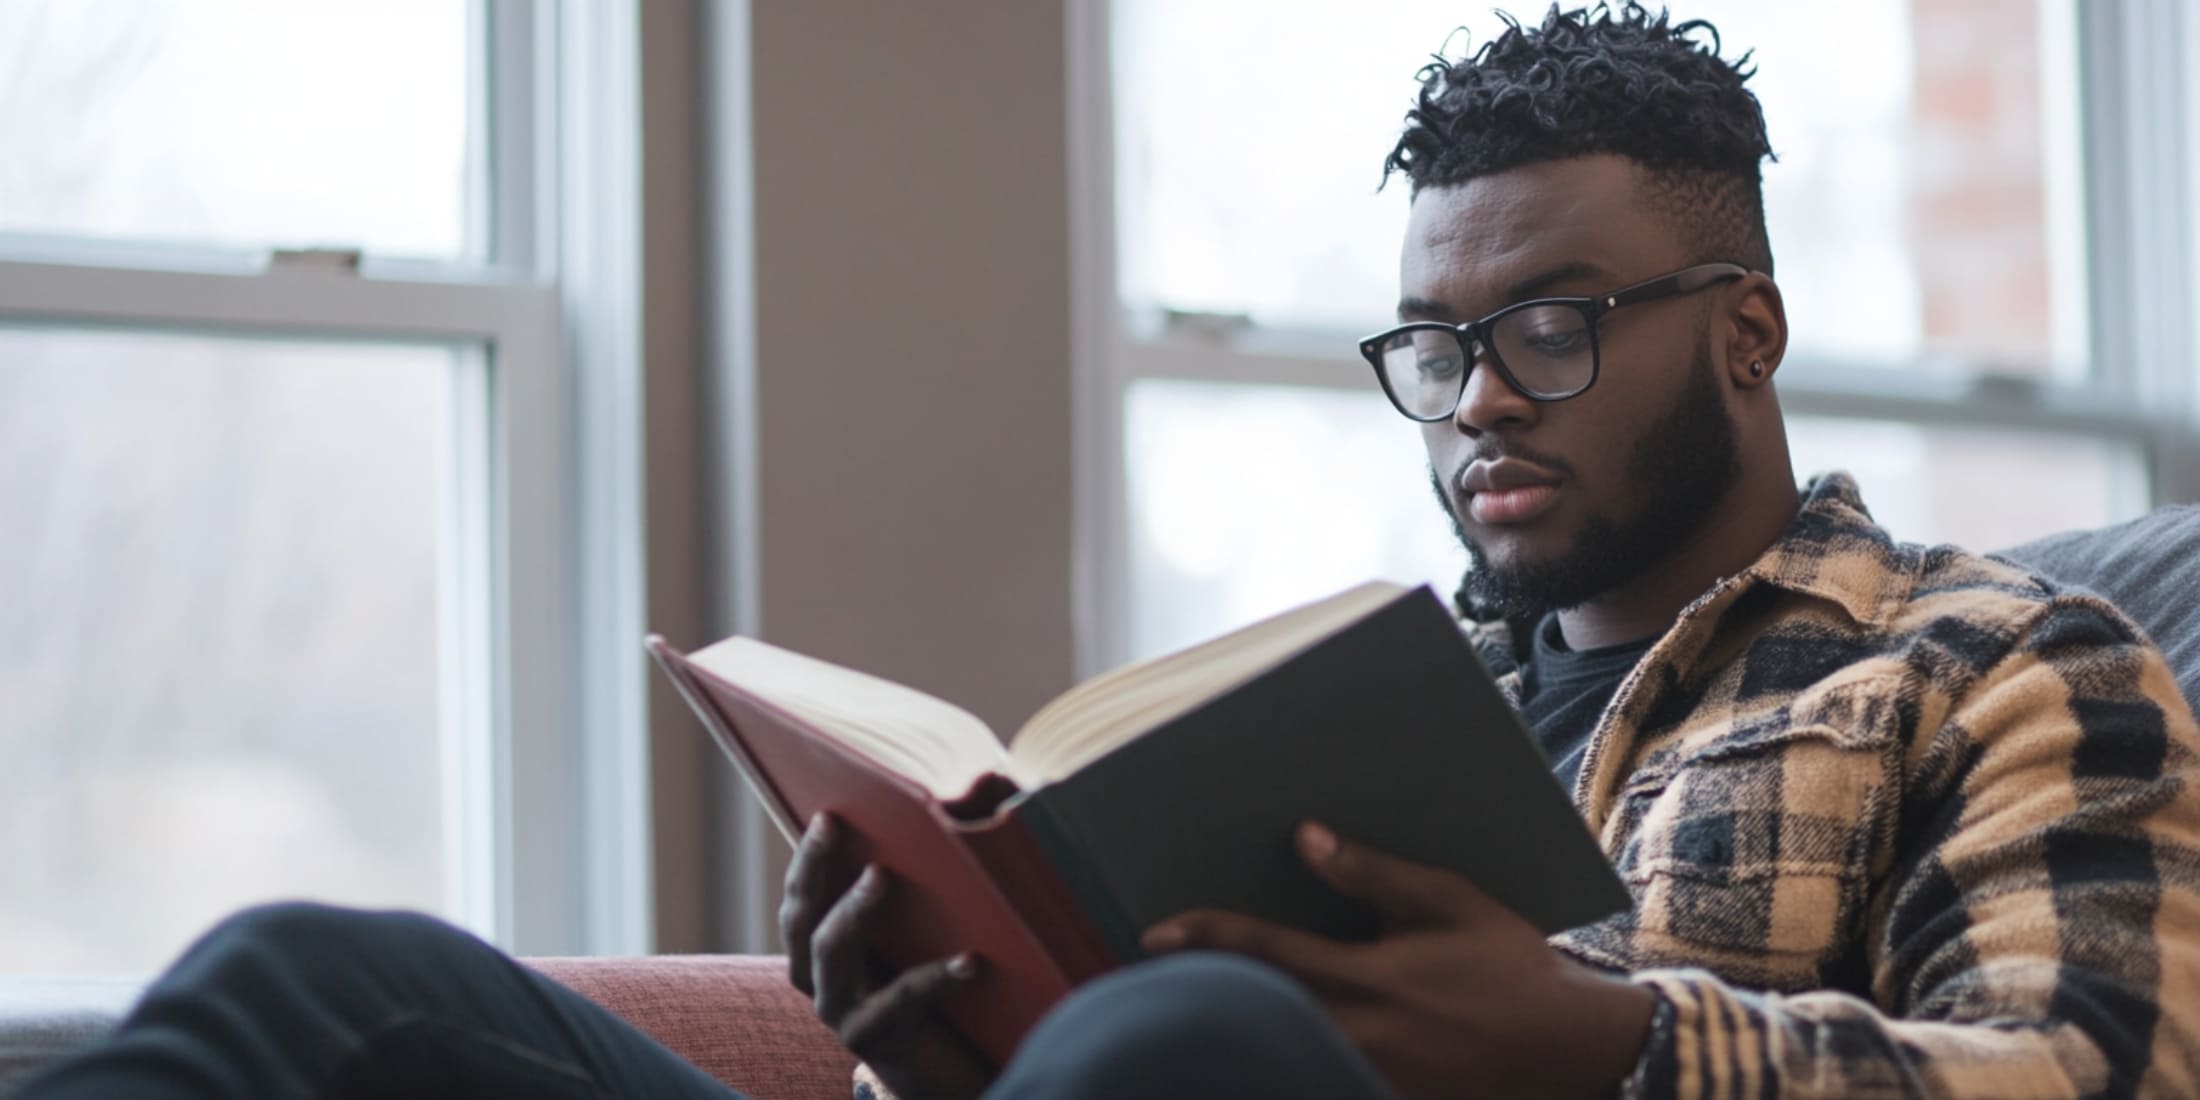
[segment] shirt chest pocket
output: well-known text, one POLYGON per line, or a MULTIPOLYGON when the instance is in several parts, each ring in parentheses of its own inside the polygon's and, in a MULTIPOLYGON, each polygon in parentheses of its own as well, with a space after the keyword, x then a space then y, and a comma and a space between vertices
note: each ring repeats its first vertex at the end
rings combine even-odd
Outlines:
POLYGON ((1668 765, 1638 774, 1623 790, 1622 814, 1629 829, 1622 869, 1637 897, 1636 944, 1641 963, 1705 965, 1771 988, 1808 985, 1834 959, 1855 946, 1876 849, 1889 832, 1901 758, 1891 691, 1852 683, 1804 693, 1786 706, 1687 739, 1668 765))

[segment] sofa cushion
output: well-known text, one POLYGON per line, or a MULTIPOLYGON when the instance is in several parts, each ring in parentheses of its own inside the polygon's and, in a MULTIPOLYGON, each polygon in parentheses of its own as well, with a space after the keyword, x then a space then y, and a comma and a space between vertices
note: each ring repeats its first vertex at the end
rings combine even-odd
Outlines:
POLYGON ((2085 588, 2106 598, 2130 615, 2163 650, 2186 698, 2200 710, 2200 505, 2170 505, 2134 520, 2103 528, 2057 534, 2002 552, 2002 556, 2062 583, 2085 588))
POLYGON ((719 1080, 757 1100, 848 1100, 855 1060, 816 1017, 809 1001, 788 983, 783 956, 674 956, 631 958, 528 958, 524 962, 611 1010, 719 1080))
POLYGON ((0 977, 0 1097, 8 1094, 38 1068, 110 1031, 136 1002, 147 982, 141 978, 0 977))

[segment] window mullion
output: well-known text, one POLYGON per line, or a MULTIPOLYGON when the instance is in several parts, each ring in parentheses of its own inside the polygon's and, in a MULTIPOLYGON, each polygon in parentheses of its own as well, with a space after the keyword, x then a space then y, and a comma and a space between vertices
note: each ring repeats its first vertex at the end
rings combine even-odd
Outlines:
POLYGON ((1069 0, 1065 16, 1069 119, 1073 406, 1073 621, 1076 674, 1085 678, 1128 660, 1129 537, 1123 450, 1125 382, 1132 369, 1118 290, 1117 223, 1118 193, 1115 166, 1112 6, 1107 0, 1069 0))
POLYGON ((2128 3, 2078 5, 2078 39, 2092 317, 2091 351, 2096 380, 2108 390, 2152 409, 2174 408, 2189 416, 2191 388, 2187 379, 2194 345, 2190 314, 2194 301, 2189 252, 2190 221, 2187 211, 2190 140, 2185 128, 2185 79, 2180 62, 2185 18, 2180 0, 2132 0, 2128 3))
POLYGON ((640 18, 636 0, 577 0, 559 6, 554 92, 557 127, 537 156, 558 186, 557 217, 542 217, 539 241, 553 240, 566 319, 565 362, 576 381, 568 490, 576 588, 571 630, 573 658, 586 673, 574 680, 575 793, 579 810, 574 859, 581 950, 605 954, 648 952, 655 940, 646 667, 636 646, 645 631, 642 333, 641 329, 640 18))
POLYGON ((555 110, 555 72, 546 71, 545 62, 555 58, 555 21, 527 0, 489 0, 482 10, 488 62, 484 79, 478 82, 472 109, 487 123, 473 132, 487 135, 474 152, 486 162, 479 176, 476 201, 487 204, 487 215, 474 223, 484 226, 489 237, 487 252, 504 268, 546 275, 554 272, 556 255, 554 221, 547 213, 556 209, 556 178, 544 144, 555 110))

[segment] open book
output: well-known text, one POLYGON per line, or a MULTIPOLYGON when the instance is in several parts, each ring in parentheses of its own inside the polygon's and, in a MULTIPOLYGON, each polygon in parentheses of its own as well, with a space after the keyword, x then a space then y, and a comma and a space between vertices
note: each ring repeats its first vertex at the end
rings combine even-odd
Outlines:
POLYGON ((850 828, 862 853, 897 877, 882 955, 901 966, 971 950, 987 960, 983 980, 948 1004, 950 1017, 983 1051, 1004 1062, 1029 1026, 1076 983, 1142 957, 1137 937, 1149 924, 1189 908, 1217 905, 1346 939, 1374 934, 1373 913, 1330 890, 1300 863, 1291 840, 1297 823, 1310 819, 1405 858, 1454 869, 1549 933, 1624 910, 1630 899, 1457 625, 1432 591, 1371 582, 1192 648, 1087 680, 1049 703, 1005 741, 962 708, 901 685, 738 636, 685 656, 653 636, 649 648, 791 838, 814 812, 830 811, 850 828))

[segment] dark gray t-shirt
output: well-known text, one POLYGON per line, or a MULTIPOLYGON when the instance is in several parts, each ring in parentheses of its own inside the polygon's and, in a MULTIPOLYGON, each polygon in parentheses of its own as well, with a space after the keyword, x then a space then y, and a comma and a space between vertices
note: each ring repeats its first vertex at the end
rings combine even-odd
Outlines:
POLYGON ((1603 710, 1622 682, 1656 638, 1576 652, 1566 647, 1556 614, 1546 615, 1536 626, 1529 656, 1523 667, 1521 681, 1521 715, 1564 789, 1572 791, 1588 744, 1603 710))

